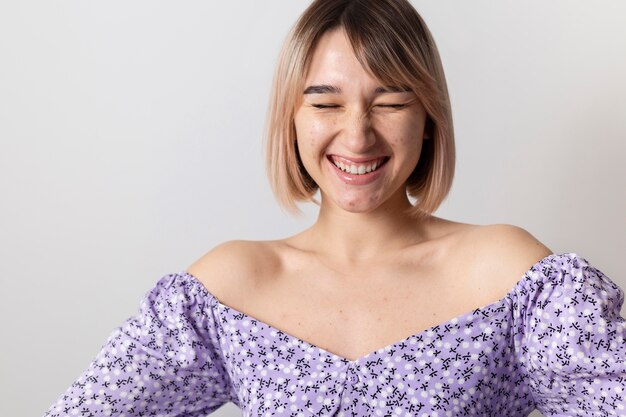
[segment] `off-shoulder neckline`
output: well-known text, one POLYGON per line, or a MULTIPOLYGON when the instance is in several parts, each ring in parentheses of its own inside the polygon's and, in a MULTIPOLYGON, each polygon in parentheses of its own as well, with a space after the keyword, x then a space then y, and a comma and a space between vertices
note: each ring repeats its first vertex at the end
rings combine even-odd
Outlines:
POLYGON ((413 338, 419 337, 440 328, 460 321, 479 314, 488 309, 492 309, 508 300, 528 278, 531 271, 536 271, 538 266, 542 265, 554 258, 558 258, 565 257, 570 259, 577 258, 581 260, 586 260, 574 252, 564 252, 562 253, 552 253, 544 257, 536 262, 524 272, 522 276, 504 296, 495 301, 474 309, 412 334, 397 341, 363 355, 355 359, 349 359, 343 356, 329 351, 312 343, 295 336, 268 323, 255 317, 223 303, 213 294, 212 294, 200 280, 192 274, 184 270, 177 273, 181 277, 186 278, 195 285, 203 296, 210 300, 211 306, 218 306, 220 309, 225 310, 254 322, 262 327, 271 331, 279 333, 299 344, 318 351, 334 360, 337 360, 350 365, 356 365, 369 358, 374 356, 379 352, 386 351, 406 343, 413 338))

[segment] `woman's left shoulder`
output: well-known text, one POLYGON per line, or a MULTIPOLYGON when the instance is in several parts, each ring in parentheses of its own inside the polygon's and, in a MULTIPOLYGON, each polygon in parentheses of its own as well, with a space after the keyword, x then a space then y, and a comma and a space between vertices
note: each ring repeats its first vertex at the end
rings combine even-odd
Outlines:
POLYGON ((529 269, 541 260, 554 252, 527 230, 519 226, 508 224, 492 224, 469 228, 466 240, 474 255, 474 265, 480 273, 492 277, 492 284, 506 288, 513 287, 529 269))
POLYGON ((487 249, 494 251, 503 251, 514 257, 523 259, 528 256, 532 257, 538 255, 548 256, 553 251, 545 245, 536 237, 528 231, 520 226, 509 224, 491 224, 489 225, 482 225, 470 228, 470 232, 475 236, 472 237, 476 243, 487 249))

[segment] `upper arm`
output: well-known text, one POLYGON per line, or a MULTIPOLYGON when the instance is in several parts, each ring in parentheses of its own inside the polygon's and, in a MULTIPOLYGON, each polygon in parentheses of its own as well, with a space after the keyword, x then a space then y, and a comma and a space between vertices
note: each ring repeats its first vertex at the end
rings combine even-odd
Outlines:
POLYGON ((626 389, 626 345, 624 341, 626 334, 626 321, 619 313, 624 301, 624 292, 614 281, 586 259, 575 253, 562 253, 545 261, 525 284, 524 291, 517 294, 514 318, 515 338, 519 343, 515 351, 516 359, 524 366, 525 381, 536 403, 536 408, 546 416, 574 416, 623 415, 624 401, 623 393, 626 389))
POLYGON ((89 365, 46 412, 44 417, 55 417, 81 415, 97 416, 126 414, 135 416, 164 415, 175 417, 200 417, 209 414, 231 399, 233 389, 224 362, 217 335, 216 322, 212 314, 207 314, 208 300, 195 283, 178 274, 167 274, 160 278, 142 299, 138 310, 113 330, 89 365))

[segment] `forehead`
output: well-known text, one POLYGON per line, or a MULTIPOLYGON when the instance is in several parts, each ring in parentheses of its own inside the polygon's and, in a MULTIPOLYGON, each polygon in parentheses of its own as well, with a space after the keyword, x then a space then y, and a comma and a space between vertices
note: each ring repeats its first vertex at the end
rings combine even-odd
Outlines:
POLYGON ((315 46, 309 64, 305 80, 305 84, 324 83, 344 86, 355 85, 379 86, 380 82, 373 77, 361 64, 358 60, 347 36, 343 29, 337 28, 326 32, 320 37, 315 46))

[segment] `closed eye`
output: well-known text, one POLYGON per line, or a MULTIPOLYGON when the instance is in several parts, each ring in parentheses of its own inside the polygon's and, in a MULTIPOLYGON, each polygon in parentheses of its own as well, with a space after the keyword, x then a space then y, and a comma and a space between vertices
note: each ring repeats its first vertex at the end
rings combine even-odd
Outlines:
POLYGON ((407 106, 407 104, 380 104, 379 107, 390 108, 402 108, 407 106))
POLYGON ((338 105, 328 104, 310 104, 314 107, 320 109, 330 108, 334 108, 339 107, 338 105))

